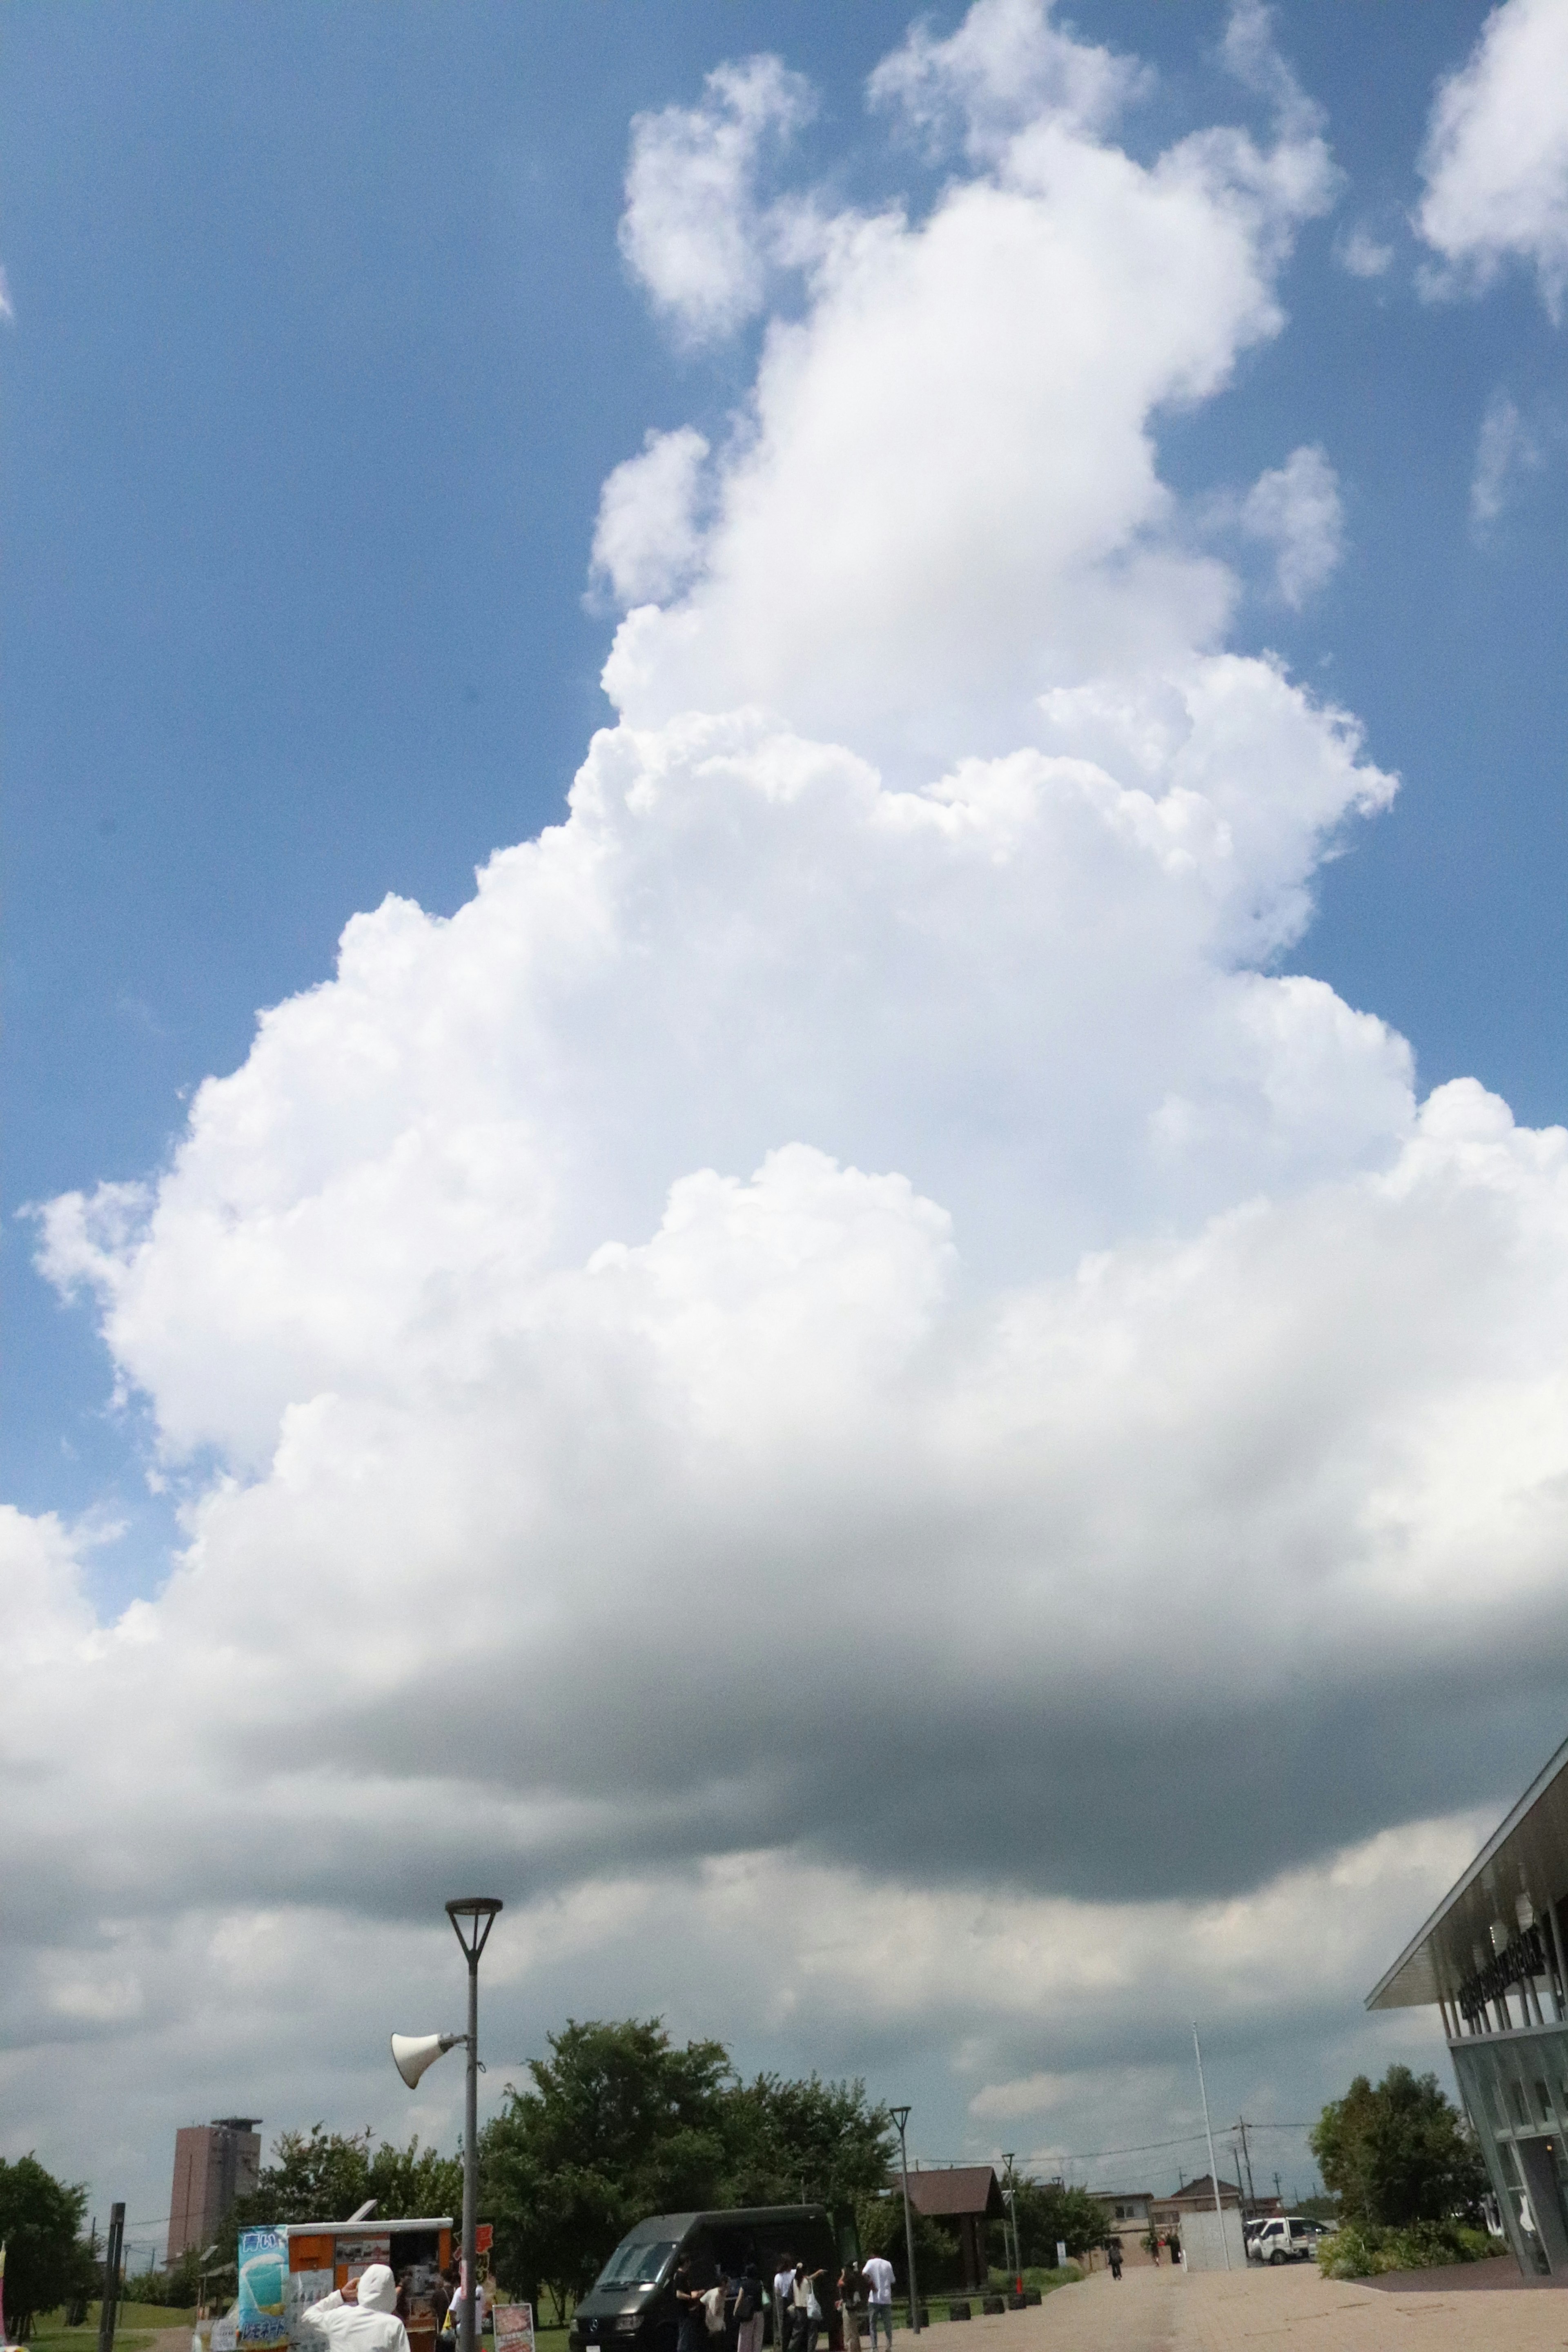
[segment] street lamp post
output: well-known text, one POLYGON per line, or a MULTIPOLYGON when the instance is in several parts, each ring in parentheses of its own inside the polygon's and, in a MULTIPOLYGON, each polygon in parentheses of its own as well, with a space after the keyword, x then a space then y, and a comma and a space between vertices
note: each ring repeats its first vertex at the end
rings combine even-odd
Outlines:
POLYGON ((462 2232, 463 2296, 460 2321, 460 2352, 475 2352, 475 2315, 477 2276, 477 2200, 478 2169, 477 2137, 478 2011, 479 1963, 496 1916, 504 1906, 499 1897, 470 1897, 447 1903, 446 1907, 468 1963, 468 1979, 462 2232))
POLYGON ((906 2137, 907 2122, 912 2108, 906 2104, 889 2110, 898 2130, 900 2147, 900 2169, 904 2210, 909 2281, 910 2327, 912 2333, 918 2334, 921 2328, 911 2207, 909 2191, 906 2137))
POLYGON ((459 2352, 476 2352, 477 2228, 478 2152, 477 2147, 478 2000, 478 1967, 496 1915, 504 1907, 501 1899, 489 1896, 455 1899, 445 1906, 465 1955, 468 1970, 468 2034, 432 2034, 417 2037, 392 2035, 392 2056, 407 2087, 415 2089, 426 2070, 448 2049, 463 2044, 467 2049, 462 2232, 463 2284, 459 2314, 459 2352))

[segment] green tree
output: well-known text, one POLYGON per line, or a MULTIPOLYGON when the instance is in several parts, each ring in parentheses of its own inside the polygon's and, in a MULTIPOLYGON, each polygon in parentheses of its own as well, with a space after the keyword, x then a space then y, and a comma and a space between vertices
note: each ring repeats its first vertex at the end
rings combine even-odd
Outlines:
POLYGON ((893 2157, 894 2137, 887 2109, 868 2103, 863 2080, 826 2082, 814 2073, 809 2078, 795 2080, 762 2074, 747 2084, 736 2084, 722 2095, 727 2158, 719 2202, 727 2205, 818 2202, 845 2210, 885 2190, 893 2157))
POLYGON ((1107 2233, 1103 2208, 1083 2189, 1056 2181, 1042 2183, 1020 2179, 1016 2191, 1016 2219, 1021 2260, 1025 2267, 1056 2267, 1058 2242, 1066 2243, 1069 2256, 1076 2257, 1103 2242, 1107 2233))
MULTIPOLYGON (((892 2263, 900 2293, 906 2293, 908 2253, 901 2192, 897 2189, 855 2200, 855 2212, 862 2258, 879 2253, 892 2263)), ((922 2295, 961 2284, 963 2275, 959 2232, 916 2212, 912 2215, 917 2275, 922 2295)))
POLYGON ((256 2188, 237 2200, 218 2233, 222 2262, 235 2260, 238 2235, 242 2230, 293 2222, 343 2221, 369 2199, 376 2199, 378 2221, 460 2213, 462 2189, 460 2158, 442 2157, 413 2137, 405 2148, 385 2142, 374 2147, 370 2129, 358 2136, 329 2132, 320 2121, 305 2132, 283 2132, 274 2145, 272 2162, 262 2168, 256 2188))
POLYGON ((712 2040, 674 2046, 658 2020, 572 2023, 550 2040, 550 2056, 531 2063, 531 2086, 509 2089, 506 2108, 481 2135, 481 2207, 495 2228, 499 2275, 533 2300, 548 2290, 559 2315, 589 2286, 608 2253, 635 2221, 656 2212, 806 2201, 846 2210, 885 2190, 892 2145, 887 2112, 868 2103, 863 2083, 760 2074, 747 2084, 736 2080, 723 2045, 712 2040))
POLYGON ((719 2203, 729 2151, 722 2095, 730 2078, 729 2054, 717 2041, 674 2047, 658 2020, 614 2022, 571 2022, 549 2039, 550 2057, 531 2062, 531 2087, 508 2086, 506 2106, 480 2135, 481 2203, 495 2231, 498 2274, 534 2299, 547 2287, 561 2316, 568 2300, 584 2294, 605 2258, 633 2221, 647 2214, 719 2203))
POLYGON ((1326 2105, 1309 2139, 1327 2189, 1339 2198, 1341 2212, 1348 2221, 1401 2227, 1414 2221, 1478 2217, 1487 2179, 1468 2120, 1441 2090, 1435 2073, 1416 2077, 1407 2066, 1394 2064, 1375 2088, 1364 2075, 1356 2076, 1345 2096, 1326 2105))
POLYGON ((61 2184, 30 2153, 10 2163, 0 2158, 0 2241, 5 2244, 4 2302, 6 2335, 23 2344, 29 2339, 35 2316, 87 2292, 91 2255, 79 2238, 87 2191, 83 2186, 61 2184))

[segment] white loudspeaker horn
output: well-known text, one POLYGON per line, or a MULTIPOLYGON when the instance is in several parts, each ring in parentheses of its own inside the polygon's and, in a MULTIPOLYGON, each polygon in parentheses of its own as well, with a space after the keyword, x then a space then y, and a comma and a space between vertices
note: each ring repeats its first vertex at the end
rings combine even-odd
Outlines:
POLYGON ((391 2037, 391 2051, 396 2068, 408 2088, 415 2089, 424 2073, 444 2053, 465 2041, 467 2037, 449 2034, 431 2034, 415 2037, 394 2033, 391 2037))

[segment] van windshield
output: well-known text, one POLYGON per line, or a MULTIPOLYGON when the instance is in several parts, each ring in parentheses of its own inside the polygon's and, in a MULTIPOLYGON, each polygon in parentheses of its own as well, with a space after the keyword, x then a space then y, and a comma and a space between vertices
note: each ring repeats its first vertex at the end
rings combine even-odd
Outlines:
POLYGON ((676 2249, 675 2242, 627 2238, 617 2247, 595 2283, 598 2290, 654 2284, 676 2249))

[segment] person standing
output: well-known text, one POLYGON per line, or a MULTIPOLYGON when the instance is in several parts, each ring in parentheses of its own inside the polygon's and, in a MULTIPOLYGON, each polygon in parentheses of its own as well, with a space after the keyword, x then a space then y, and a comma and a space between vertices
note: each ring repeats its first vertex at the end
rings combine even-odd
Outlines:
POLYGON ((844 2352, 858 2352, 858 2299, 859 2284, 859 2273, 854 2264, 847 2263, 838 2281, 839 2306, 841 2316, 841 2342, 844 2352))
POLYGON ((756 2260, 749 2259, 744 2265, 738 2284, 735 2304, 737 2328, 736 2352, 762 2352, 763 2320, 763 2291, 756 2260))
POLYGON ((892 2308, 894 2273, 892 2263, 885 2256, 874 2255, 862 2264, 862 2275, 868 2286, 868 2305, 871 2352, 877 2352, 879 2326, 884 2330, 888 2352, 892 2352, 893 2336, 892 2308))
POLYGON ((396 2287, 390 2267, 373 2263, 360 2276, 352 2303, 337 2289, 301 2313, 302 2323, 326 2338, 331 2352, 409 2352, 408 2340, 403 2323, 395 2315, 396 2287))
POLYGON ((780 2267, 773 2280, 773 2352, 786 2352, 790 2333, 795 2268, 794 2254, 785 2253, 780 2257, 780 2267))
POLYGON ((820 2304, 816 2290, 816 2282, 826 2275, 822 2268, 809 2273, 803 2263, 798 2263, 795 2270, 793 2291, 795 2326, 792 2337, 793 2352, 816 2352, 822 2315, 820 2304))
POLYGON ((674 2276, 673 2286, 678 2325, 677 2352, 706 2352, 706 2317, 702 2292, 695 2284, 689 2256, 682 2255, 678 2262, 674 2276))

